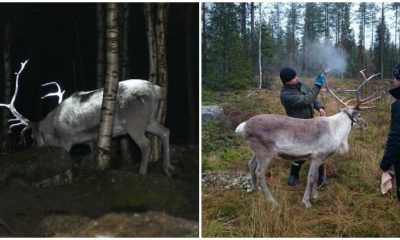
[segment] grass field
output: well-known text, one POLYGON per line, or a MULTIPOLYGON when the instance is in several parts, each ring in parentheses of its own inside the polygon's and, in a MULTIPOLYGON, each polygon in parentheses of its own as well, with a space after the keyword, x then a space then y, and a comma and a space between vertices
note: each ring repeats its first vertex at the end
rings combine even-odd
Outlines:
MULTIPOLYGON (((304 193, 304 188, 291 190, 287 186, 290 162, 274 160, 269 168, 274 180, 274 187, 269 184, 272 194, 279 204, 275 209, 268 203, 260 192, 249 193, 239 188, 229 188, 216 184, 209 184, 202 187, 202 237, 396 237, 400 236, 400 206, 393 190, 384 196, 380 192, 380 176, 379 163, 383 153, 390 122, 390 98, 386 97, 377 103, 377 108, 362 113, 363 118, 370 124, 367 130, 352 130, 349 140, 350 150, 347 155, 331 157, 327 162, 328 178, 331 183, 328 187, 319 189, 319 198, 312 201, 313 207, 307 210, 301 201, 304 193)), ((212 121, 202 127, 202 171, 216 173, 223 172, 248 172, 247 163, 251 156, 251 152, 241 137, 235 135, 234 130, 239 123, 254 115, 266 113, 285 114, 279 99, 280 83, 276 81, 274 90, 257 91, 215 92, 203 91, 203 105, 220 105, 224 108, 225 120, 221 123, 212 121)), ((321 101, 325 104, 328 115, 333 115, 340 107, 327 93, 321 92, 321 101)), ((344 80, 335 80, 332 85, 344 88, 356 85, 356 81, 344 80)), ((304 186, 309 166, 308 162, 303 165, 300 175, 300 184, 304 186)))

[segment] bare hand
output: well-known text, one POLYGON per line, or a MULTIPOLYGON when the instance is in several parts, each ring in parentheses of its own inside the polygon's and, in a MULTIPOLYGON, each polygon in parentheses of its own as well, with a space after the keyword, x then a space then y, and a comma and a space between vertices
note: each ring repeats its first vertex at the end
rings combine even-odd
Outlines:
POLYGON ((320 116, 326 116, 326 113, 324 109, 322 108, 319 109, 320 116))

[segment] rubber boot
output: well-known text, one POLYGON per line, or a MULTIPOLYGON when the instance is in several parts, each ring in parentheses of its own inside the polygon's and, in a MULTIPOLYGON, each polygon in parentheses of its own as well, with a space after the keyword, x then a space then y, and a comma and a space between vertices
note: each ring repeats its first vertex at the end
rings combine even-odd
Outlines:
POLYGON ((301 168, 302 163, 293 163, 292 161, 290 173, 288 181, 288 185, 291 186, 296 186, 298 184, 299 172, 301 168))
POLYGON ((330 183, 325 177, 325 171, 323 163, 319 168, 319 169, 318 186, 325 187, 325 186, 329 186, 330 184, 330 183))

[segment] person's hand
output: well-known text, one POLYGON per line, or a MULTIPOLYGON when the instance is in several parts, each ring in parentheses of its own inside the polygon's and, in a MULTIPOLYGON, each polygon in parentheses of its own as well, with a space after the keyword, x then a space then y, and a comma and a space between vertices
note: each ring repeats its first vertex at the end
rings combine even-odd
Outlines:
POLYGON ((324 109, 322 108, 319 109, 320 116, 326 116, 326 113, 324 109))
POLYGON ((325 76, 321 73, 322 74, 319 74, 315 80, 314 84, 318 86, 319 87, 320 87, 325 84, 326 80, 325 76))

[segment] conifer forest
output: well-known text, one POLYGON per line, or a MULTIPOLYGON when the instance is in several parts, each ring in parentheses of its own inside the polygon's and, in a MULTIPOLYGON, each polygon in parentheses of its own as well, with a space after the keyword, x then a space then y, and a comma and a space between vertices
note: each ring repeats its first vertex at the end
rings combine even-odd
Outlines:
POLYGON ((321 3, 310 2, 282 3, 254 2, 250 3, 201 3, 202 35, 202 57, 203 87, 207 89, 221 90, 226 89, 251 88, 267 87, 270 80, 275 76, 283 66, 291 66, 296 68, 302 77, 316 76, 321 64, 341 65, 338 73, 340 77, 356 78, 360 70, 365 69, 371 73, 382 72, 381 78, 391 78, 391 67, 398 61, 400 36, 398 32, 399 26, 398 22, 400 4, 396 2, 372 3, 374 2, 346 3, 325 2, 321 3))

